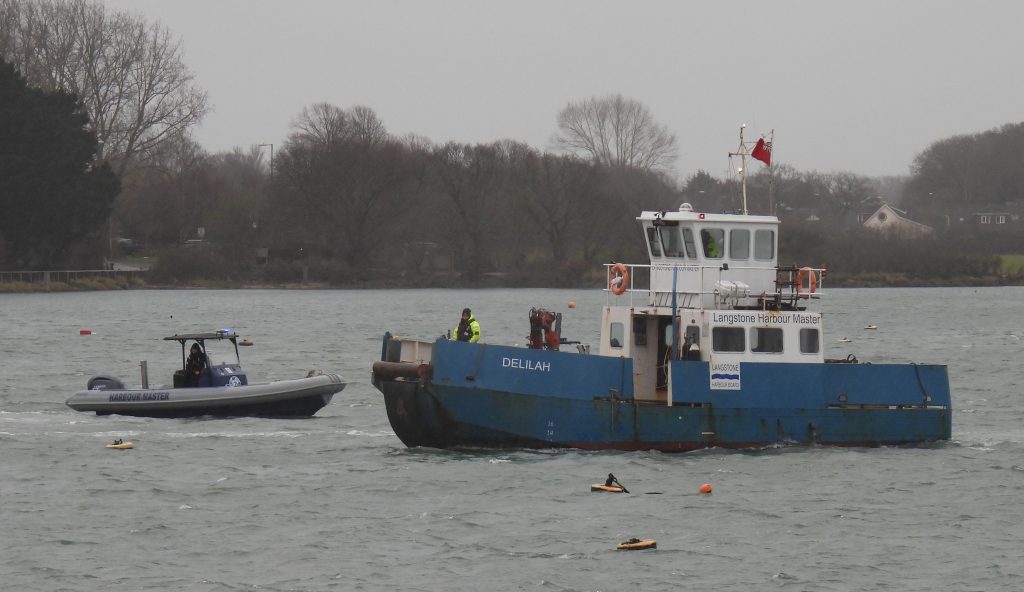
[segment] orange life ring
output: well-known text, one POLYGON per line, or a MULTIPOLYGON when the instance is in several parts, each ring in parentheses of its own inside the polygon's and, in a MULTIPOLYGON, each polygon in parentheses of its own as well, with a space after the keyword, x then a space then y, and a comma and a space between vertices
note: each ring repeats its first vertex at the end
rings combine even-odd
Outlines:
POLYGON ((609 275, 609 279, 608 283, 610 291, 616 295, 622 295, 626 291, 629 279, 629 274, 626 265, 621 263, 616 263, 610 267, 609 275))
POLYGON ((797 277, 797 292, 799 297, 808 298, 816 291, 818 280, 818 273, 810 267, 802 267, 799 271, 797 277), (804 291, 804 285, 806 279, 807 285, 807 292, 804 291))

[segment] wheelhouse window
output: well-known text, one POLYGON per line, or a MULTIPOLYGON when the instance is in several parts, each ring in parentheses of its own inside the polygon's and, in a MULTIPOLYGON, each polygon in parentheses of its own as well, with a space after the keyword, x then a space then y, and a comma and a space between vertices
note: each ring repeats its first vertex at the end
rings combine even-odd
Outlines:
POLYGON ((712 228, 708 229, 702 229, 700 233, 705 257, 717 259, 723 257, 725 245, 724 238, 724 230, 719 228, 712 228))
POLYGON ((820 339, 818 329, 808 328, 800 329, 800 352, 806 354, 818 354, 820 347, 820 339))
POLYGON ((729 257, 734 260, 743 259, 749 259, 750 255, 750 234, 749 230, 743 229, 734 229, 730 231, 729 257))
POLYGON ((624 341, 624 325, 620 322, 610 323, 609 331, 610 337, 609 343, 612 348, 622 348, 624 341))
POLYGON ((741 352, 745 351, 745 346, 744 329, 740 327, 714 327, 712 330, 712 347, 715 352, 741 352))
POLYGON ((663 226, 659 228, 662 246, 666 257, 684 257, 683 247, 680 239, 679 228, 676 226, 663 226))
POLYGON ((661 248, 660 241, 657 228, 653 227, 648 227, 646 230, 650 252, 652 257, 660 257, 662 253, 661 248))
POLYGON ((775 232, 772 230, 758 230, 755 232, 754 253, 755 260, 769 261, 774 259, 775 239, 775 232))
POLYGON ((783 350, 783 330, 779 328, 759 328, 755 327, 750 329, 750 337, 751 351, 757 353, 781 353, 783 350))
POLYGON ((684 243, 687 256, 692 259, 697 259, 697 251, 695 245, 694 235, 692 229, 688 228, 683 228, 682 230, 684 243))

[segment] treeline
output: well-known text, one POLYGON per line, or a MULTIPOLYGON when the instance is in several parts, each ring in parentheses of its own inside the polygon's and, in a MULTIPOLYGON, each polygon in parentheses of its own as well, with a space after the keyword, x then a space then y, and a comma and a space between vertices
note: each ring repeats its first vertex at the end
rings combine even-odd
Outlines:
MULTIPOLYGON (((643 209, 674 209, 686 201, 702 212, 738 211, 742 205, 739 183, 698 172, 680 186, 663 174, 633 167, 609 166, 576 157, 542 152, 512 140, 480 145, 433 144, 423 138, 394 138, 369 108, 344 109, 320 104, 303 112, 288 143, 277 151, 272 175, 263 150, 201 159, 186 151, 187 158, 163 169, 179 171, 175 176, 158 175, 147 183, 150 200, 138 199, 130 188, 123 200, 140 208, 121 222, 146 241, 171 243, 182 240, 195 225, 206 224, 206 236, 222 247, 164 254, 155 278, 175 282, 222 278, 276 282, 317 281, 335 285, 443 286, 448 285, 563 286, 600 285, 604 280, 602 263, 614 261, 644 262, 647 254, 634 217, 643 209), (158 216, 168 194, 180 196, 178 215, 158 216), (269 261, 261 265, 251 255, 258 245, 269 246, 269 261), (177 232, 170 232, 169 220, 177 220, 177 232)), ((1024 237, 1018 228, 982 229, 971 224, 939 229, 924 238, 905 238, 864 229, 851 214, 882 191, 900 190, 900 180, 867 178, 849 173, 804 173, 783 165, 770 176, 766 168, 749 179, 748 208, 753 214, 781 213, 780 260, 783 264, 828 265, 830 285, 999 283, 1024 279, 1004 276, 999 254, 1024 252, 1024 237), (787 213, 810 208, 821 215, 814 223, 787 213)))
POLYGON ((912 166, 912 176, 906 187, 906 203, 910 206, 930 211, 941 212, 946 206, 962 204, 981 205, 1002 204, 1024 200, 1024 127, 1024 123, 1013 123, 980 133, 957 135, 937 141, 924 149, 916 158, 912 166))
POLYGON ((1024 270, 1018 268, 1007 271, 999 254, 1024 253, 1024 237, 1019 229, 1005 228, 985 233, 976 227, 952 229, 916 238, 906 238, 862 228, 840 230, 829 224, 790 221, 783 222, 780 232, 780 264, 828 266, 827 286, 958 285, 1024 284, 1024 270))
POLYGON ((336 284, 477 285, 483 282, 543 286, 578 284, 588 275, 602 276, 601 261, 642 260, 644 246, 634 219, 641 209, 677 207, 678 191, 666 175, 636 167, 603 165, 574 156, 546 153, 510 139, 489 144, 434 144, 420 137, 393 137, 369 107, 343 109, 321 103, 302 112, 286 144, 276 149, 272 164, 259 149, 200 159, 198 146, 170 152, 160 171, 140 172, 122 196, 118 217, 122 230, 148 244, 178 245, 201 228, 210 246, 162 253, 155 277, 171 282, 228 276, 280 282, 305 279, 336 284), (266 263, 253 255, 261 247, 268 248, 266 263))
MULTIPOLYGON (((646 260, 645 246, 634 218, 641 210, 676 209, 683 201, 704 212, 739 211, 742 207, 740 181, 698 172, 681 183, 670 175, 677 155, 676 137, 636 100, 614 94, 571 102, 556 115, 552 153, 512 140, 470 145, 391 134, 371 108, 315 104, 300 112, 285 143, 210 155, 188 135, 206 112, 206 97, 181 59, 181 47, 166 28, 85 0, 0 0, 0 251, 0 269, 96 268, 141 249, 157 263, 150 277, 159 283, 316 281, 339 286, 378 285, 427 286, 466 285, 551 286, 598 285, 604 281, 602 262, 646 260)), ((771 169, 750 162, 747 208, 753 214, 777 213, 783 221, 779 256, 784 263, 829 264, 833 281, 854 282, 882 273, 907 282, 989 281, 1002 275, 998 255, 1024 252, 1019 224, 983 232, 971 224, 950 225, 949 208, 1024 201, 1024 123, 942 140, 926 148, 915 160, 910 177, 870 178, 847 172, 806 172, 777 161, 771 169), (880 198, 911 210, 911 217, 937 228, 932 235, 914 240, 863 231, 856 216, 880 198)))

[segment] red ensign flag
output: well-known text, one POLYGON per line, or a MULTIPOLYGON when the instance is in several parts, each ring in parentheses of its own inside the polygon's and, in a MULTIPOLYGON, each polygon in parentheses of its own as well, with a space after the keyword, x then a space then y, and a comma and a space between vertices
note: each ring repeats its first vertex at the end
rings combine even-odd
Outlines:
POLYGON ((761 137, 757 142, 751 153, 751 156, 769 166, 771 165, 771 154, 772 146, 771 142, 767 142, 761 137))

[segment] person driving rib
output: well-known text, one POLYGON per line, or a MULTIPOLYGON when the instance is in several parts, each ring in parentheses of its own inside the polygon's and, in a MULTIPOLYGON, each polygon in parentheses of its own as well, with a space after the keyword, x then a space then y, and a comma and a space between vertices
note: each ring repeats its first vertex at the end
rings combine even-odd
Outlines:
POLYGON ((198 386, 202 370, 207 367, 206 356, 199 344, 200 343, 193 343, 190 350, 190 353, 187 359, 185 369, 185 386, 194 387, 198 386))

